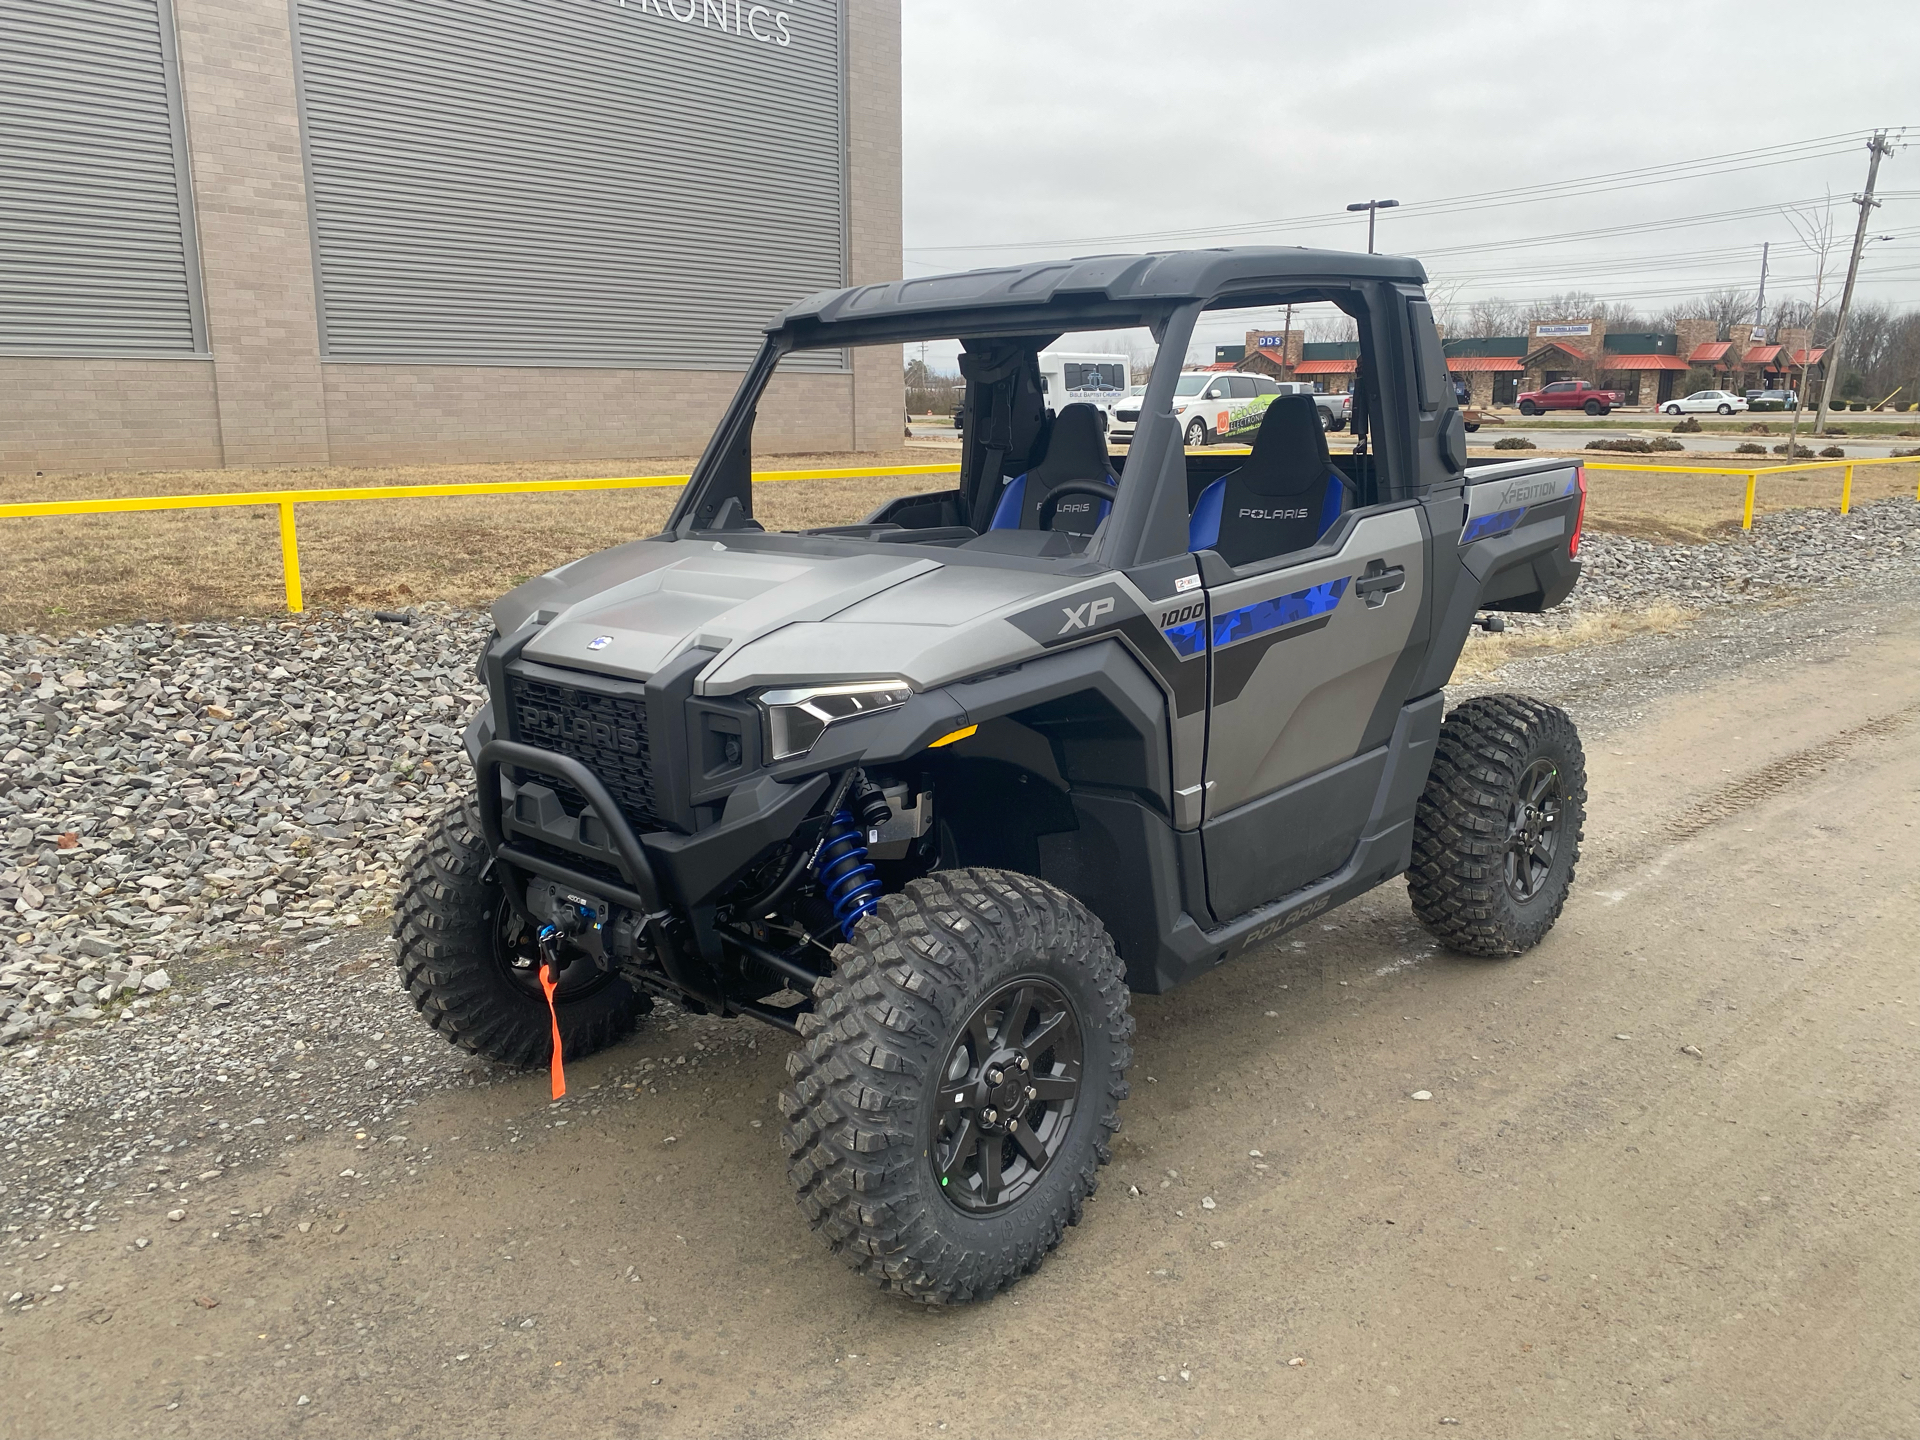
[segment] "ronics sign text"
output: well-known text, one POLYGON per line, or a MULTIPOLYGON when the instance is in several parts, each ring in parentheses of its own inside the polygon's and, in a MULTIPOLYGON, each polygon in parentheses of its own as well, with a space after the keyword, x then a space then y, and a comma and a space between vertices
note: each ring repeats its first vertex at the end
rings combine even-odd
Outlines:
POLYGON ((687 25, 710 29, 785 48, 792 44, 789 12, 744 0, 617 0, 619 7, 636 9, 687 25))

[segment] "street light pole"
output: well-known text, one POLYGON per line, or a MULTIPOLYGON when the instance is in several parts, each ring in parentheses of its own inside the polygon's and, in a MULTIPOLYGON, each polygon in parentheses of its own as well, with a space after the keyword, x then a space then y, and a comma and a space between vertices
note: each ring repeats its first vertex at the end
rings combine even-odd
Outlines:
POLYGON ((1377 199, 1364 202, 1348 204, 1346 208, 1349 212, 1367 211, 1368 215, 1368 254, 1375 254, 1375 223, 1377 209, 1398 208, 1400 202, 1393 199, 1377 199))

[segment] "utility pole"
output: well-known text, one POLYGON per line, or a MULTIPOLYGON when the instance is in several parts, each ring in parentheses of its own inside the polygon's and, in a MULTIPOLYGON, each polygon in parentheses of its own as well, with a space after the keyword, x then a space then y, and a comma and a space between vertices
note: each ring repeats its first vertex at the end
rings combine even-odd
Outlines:
POLYGON ((1891 150, 1884 130, 1878 130, 1869 142, 1870 162, 1865 192, 1855 198, 1860 210, 1833 341, 1828 354, 1821 398, 1816 419, 1816 433, 1824 433, 1827 427, 1829 407, 1835 378, 1840 368, 1847 325, 1870 214, 1879 203, 1874 197, 1878 168, 1882 156, 1891 150))
POLYGON ((1762 266, 1760 276, 1754 323, 1756 327, 1764 326, 1764 304, 1765 288, 1767 277, 1770 242, 1763 242, 1762 266))

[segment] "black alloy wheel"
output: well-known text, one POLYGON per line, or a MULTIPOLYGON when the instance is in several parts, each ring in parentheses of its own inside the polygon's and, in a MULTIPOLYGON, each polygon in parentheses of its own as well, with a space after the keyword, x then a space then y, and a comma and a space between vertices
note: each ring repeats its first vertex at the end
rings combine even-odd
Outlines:
POLYGON ((1408 871, 1409 896, 1420 923, 1456 953, 1490 958, 1521 954, 1539 943, 1554 926, 1573 884, 1583 832, 1586 794, 1584 756, 1573 720, 1560 708, 1517 694, 1470 698, 1446 716, 1416 814, 1412 862, 1408 871))
POLYGON ((1587 401, 1584 406, 1585 413, 1591 416, 1598 416, 1604 413, 1599 401, 1587 401))
POLYGON ((943 1195, 964 1212, 984 1215, 1013 1204, 1033 1188, 1065 1143, 1079 1096, 1084 1052, 1080 1022, 1069 999, 1059 987, 1037 975, 1007 983, 974 1009, 952 1043, 940 1070, 941 1086, 934 1108, 934 1137, 927 1151, 943 1195))
POLYGON ((1559 840, 1562 805, 1561 777, 1558 766, 1548 758, 1536 759, 1520 778, 1510 810, 1504 863, 1506 888, 1516 901, 1528 902, 1538 895, 1550 876, 1559 840))

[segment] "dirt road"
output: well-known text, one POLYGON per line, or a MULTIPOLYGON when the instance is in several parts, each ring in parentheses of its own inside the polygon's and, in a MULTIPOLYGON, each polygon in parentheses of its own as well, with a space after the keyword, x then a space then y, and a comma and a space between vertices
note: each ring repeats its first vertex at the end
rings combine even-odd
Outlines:
POLYGON ((807 1233, 782 1176, 773 1106, 785 1047, 771 1032, 684 1018, 570 1070, 575 1097, 552 1109, 541 1076, 429 1098, 391 1132, 322 1135, 196 1186, 182 1223, 151 1209, 101 1230, 7 1251, 0 1289, 42 1293, 0 1328, 0 1431, 8 1435, 1037 1434, 1902 1436, 1920 1432, 1920 976, 1920 611, 1908 600, 1784 637, 1752 662, 1711 666, 1712 636, 1652 642, 1560 672, 1587 730, 1592 798, 1581 878, 1562 924, 1536 953, 1506 964, 1464 962, 1433 951, 1394 885, 1171 997, 1141 997, 1133 1097, 1100 1195, 1042 1272, 987 1306, 928 1314, 862 1288, 807 1233))

